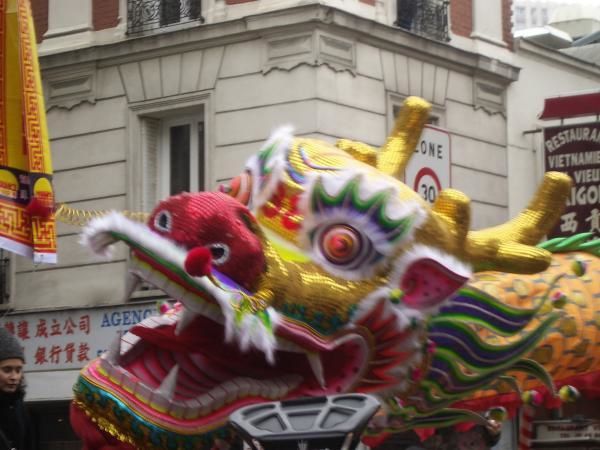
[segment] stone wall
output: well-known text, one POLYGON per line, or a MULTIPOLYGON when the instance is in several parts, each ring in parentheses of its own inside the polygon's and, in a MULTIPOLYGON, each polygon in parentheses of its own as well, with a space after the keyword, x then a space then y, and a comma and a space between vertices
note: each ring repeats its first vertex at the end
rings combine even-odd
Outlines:
MULTIPOLYGON (((206 127, 206 188, 210 189, 241 172, 246 161, 278 125, 292 124, 297 134, 332 140, 345 136, 380 147, 391 128, 393 110, 407 95, 419 95, 432 102, 439 125, 448 129, 452 138, 451 184, 473 198, 473 228, 494 225, 507 219, 508 196, 506 152, 506 126, 503 91, 514 77, 514 68, 468 53, 344 13, 313 4, 299 9, 254 16, 251 23, 233 21, 216 28, 204 27, 128 41, 99 49, 83 49, 42 58, 49 126, 54 163, 57 200, 82 209, 150 210, 157 200, 156 172, 158 144, 153 124, 182 113, 202 116, 206 127)), ((35 268, 20 257, 16 267, 16 303, 19 309, 120 303, 123 299, 127 254, 118 246, 111 262, 99 261, 78 245, 78 228, 58 224, 58 265, 35 268)))

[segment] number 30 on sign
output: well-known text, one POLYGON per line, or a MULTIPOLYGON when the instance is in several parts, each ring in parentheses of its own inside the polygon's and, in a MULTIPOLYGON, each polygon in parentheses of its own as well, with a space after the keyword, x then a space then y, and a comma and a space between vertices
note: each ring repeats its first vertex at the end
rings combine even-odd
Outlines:
POLYGON ((430 168, 424 167, 420 169, 415 178, 413 189, 419 193, 426 202, 434 203, 437 198, 438 194, 441 190, 441 184, 435 172, 430 168))

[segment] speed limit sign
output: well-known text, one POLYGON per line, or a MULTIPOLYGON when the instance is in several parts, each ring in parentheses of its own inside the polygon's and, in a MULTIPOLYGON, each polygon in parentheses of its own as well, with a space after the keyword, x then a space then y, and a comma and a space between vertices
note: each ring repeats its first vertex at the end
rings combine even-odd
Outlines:
POLYGON ((446 130, 428 125, 426 125, 411 159, 406 168, 405 175, 405 183, 416 191, 426 201, 430 203, 434 203, 438 196, 441 190, 450 187, 450 135, 446 130))
POLYGON ((430 167, 424 167, 420 169, 415 178, 413 189, 423 196, 423 199, 431 203, 434 203, 441 189, 441 184, 437 175, 430 167))

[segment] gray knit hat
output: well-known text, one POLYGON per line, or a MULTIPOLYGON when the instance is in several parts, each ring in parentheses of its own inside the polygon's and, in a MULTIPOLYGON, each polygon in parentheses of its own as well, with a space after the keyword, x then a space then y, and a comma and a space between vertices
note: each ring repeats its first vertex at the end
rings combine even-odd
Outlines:
POLYGON ((0 361, 13 358, 17 358, 25 361, 24 353, 21 345, 17 339, 7 330, 2 326, 0 326, 0 361))

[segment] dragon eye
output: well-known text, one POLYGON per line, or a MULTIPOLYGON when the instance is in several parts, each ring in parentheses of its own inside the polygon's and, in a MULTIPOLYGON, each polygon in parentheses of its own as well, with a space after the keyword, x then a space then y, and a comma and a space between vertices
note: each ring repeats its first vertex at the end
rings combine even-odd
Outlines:
POLYGON ((219 191, 224 193, 233 197, 243 204, 248 205, 249 204, 252 188, 252 176, 247 172, 245 172, 240 175, 232 179, 229 184, 223 184, 219 186, 219 191))
POLYGON ((345 265, 352 262, 360 253, 363 246, 362 237, 360 233, 355 229, 349 226, 343 225, 334 225, 325 230, 321 236, 320 243, 321 252, 326 259, 330 262, 337 265, 345 265))
POLYGON ((172 225, 172 217, 169 211, 164 210, 157 213, 154 220, 154 225, 157 230, 165 232, 170 232, 172 225))
POLYGON ((213 259, 212 262, 215 265, 221 265, 228 261, 230 254, 230 250, 229 246, 223 243, 216 243, 208 245, 208 248, 210 251, 213 259))

